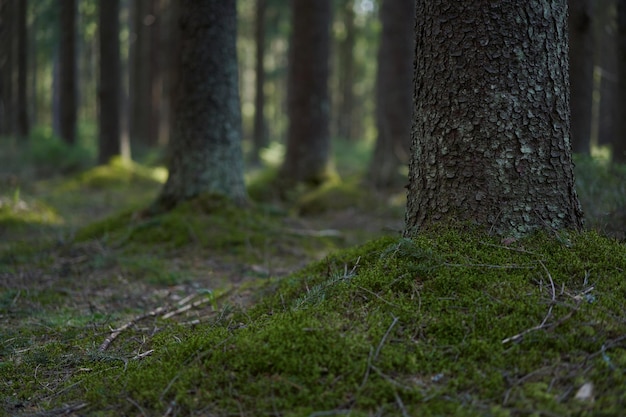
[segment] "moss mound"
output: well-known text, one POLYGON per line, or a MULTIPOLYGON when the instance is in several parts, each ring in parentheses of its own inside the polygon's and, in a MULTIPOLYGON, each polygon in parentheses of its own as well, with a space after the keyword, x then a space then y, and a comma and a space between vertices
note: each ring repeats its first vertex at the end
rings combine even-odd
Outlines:
POLYGON ((108 410, 111 414, 226 415, 444 415, 467 416, 568 415, 620 415, 626 406, 626 319, 626 247, 592 233, 570 235, 559 239, 538 235, 511 243, 495 241, 485 236, 439 230, 413 239, 385 238, 339 253, 267 287, 265 297, 250 311, 234 313, 209 325, 169 328, 145 343, 144 349, 154 349, 153 354, 141 360, 97 361, 82 366, 91 370, 71 379, 61 401, 85 400, 90 410, 108 410))

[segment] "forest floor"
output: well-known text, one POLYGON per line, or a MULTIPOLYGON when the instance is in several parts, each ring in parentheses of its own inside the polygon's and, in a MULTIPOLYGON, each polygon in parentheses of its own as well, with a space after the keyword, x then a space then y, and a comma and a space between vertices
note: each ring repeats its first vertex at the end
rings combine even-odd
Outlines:
MULTIPOLYGON (((190 326, 218 321, 226 311, 249 309, 281 279, 342 249, 355 247, 382 236, 399 237, 403 226, 404 190, 385 194, 371 192, 357 182, 332 186, 321 193, 305 195, 291 206, 268 200, 242 210, 210 197, 179 206, 174 212, 154 218, 144 218, 142 212, 155 198, 164 179, 158 170, 116 163, 74 175, 31 182, 9 173, 0 178, 0 376, 0 415, 82 415, 81 409, 88 406, 81 401, 58 405, 78 374, 92 372, 83 363, 85 355, 99 361, 133 360, 152 355, 151 339, 165 328, 181 325, 190 326)), ((592 227, 623 239, 624 183, 619 177, 613 180, 598 170, 580 175, 583 204, 596 203, 585 209, 592 212, 592 227)), ((339 265, 328 261, 326 276, 348 276, 356 265, 339 265)), ((306 287, 306 293, 315 293, 315 289, 306 287)))

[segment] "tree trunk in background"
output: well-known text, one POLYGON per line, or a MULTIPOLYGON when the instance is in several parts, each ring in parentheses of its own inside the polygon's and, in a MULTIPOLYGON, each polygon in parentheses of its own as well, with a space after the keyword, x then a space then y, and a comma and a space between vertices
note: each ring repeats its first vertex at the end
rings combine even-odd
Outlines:
POLYGON ((594 102, 594 118, 592 122, 592 138, 596 145, 611 145, 616 132, 619 116, 616 110, 618 108, 617 99, 619 85, 617 77, 616 24, 616 0, 595 0, 593 24, 594 28, 594 63, 596 67, 594 74, 594 87, 599 94, 594 102))
POLYGON ((168 143, 171 142, 174 133, 176 109, 176 99, 180 81, 181 57, 182 44, 180 22, 181 13, 180 8, 180 0, 170 0, 169 9, 169 37, 168 35, 169 46, 167 51, 169 59, 165 61, 168 63, 164 67, 164 71, 167 75, 167 88, 164 95, 167 101, 167 125, 168 143))
POLYGON ((569 53, 570 83, 571 87, 570 98, 571 120, 571 137, 572 149, 573 153, 590 154, 591 119, 593 82, 593 54, 592 5, 590 0, 569 0, 569 53))
POLYGON ((76 137, 76 112, 77 110, 76 99, 76 5, 75 0, 64 0, 59 3, 60 11, 60 21, 59 62, 60 66, 59 70, 60 98, 60 134, 64 141, 69 144, 74 144, 76 137))
POLYGON ((356 80, 355 73, 355 64, 354 51, 356 43, 356 27, 355 23, 356 15, 354 8, 354 0, 346 0, 341 7, 341 18, 343 22, 344 31, 343 36, 338 45, 338 97, 337 110, 334 116, 337 137, 347 140, 355 140, 353 132, 354 94, 354 84, 356 80))
POLYGON ((182 55, 181 60, 180 81, 177 97, 174 134, 170 141, 169 176, 154 207, 157 211, 170 209, 180 202, 204 194, 219 194, 238 202, 244 202, 246 198, 243 173, 243 160, 241 148, 242 127, 238 85, 238 67, 236 51, 236 0, 182 0, 181 5, 182 55))
POLYGON ((626 163, 626 4, 622 1, 617 1, 617 63, 619 84, 617 126, 613 140, 613 162, 626 163))
POLYGON ((19 0, 17 3, 17 99, 16 103, 17 109, 17 135, 22 138, 28 137, 29 133, 29 125, 27 105, 27 89, 28 81, 27 76, 28 72, 27 61, 28 52, 27 31, 27 12, 28 0, 19 0))
POLYGON ((376 123, 378 135, 369 168, 368 179, 375 188, 386 188, 406 183, 406 176, 400 172, 400 166, 408 164, 410 141, 410 130, 412 118, 412 97, 411 88, 413 76, 413 68, 415 41, 415 0, 384 0, 380 12, 382 27, 381 39, 378 54, 378 67, 376 81, 376 123))
POLYGON ((582 211, 575 191, 569 136, 567 0, 546 3, 503 0, 495 4, 488 0, 461 2, 457 0, 417 0, 416 51, 412 160, 410 166, 405 235, 414 236, 422 229, 441 221, 479 224, 498 234, 513 236, 523 235, 537 229, 581 229, 582 211))
POLYGON ((264 61, 265 55, 265 22, 266 0, 256 0, 255 33, 256 52, 255 73, 255 109, 254 118, 253 147, 250 159, 252 164, 259 164, 260 160, 260 152, 262 148, 266 147, 268 143, 266 133, 266 124, 264 111, 265 97, 264 91, 265 77, 264 61))
POLYGON ((301 182, 316 185, 322 183, 328 175, 329 150, 330 146, 329 129, 329 104, 328 87, 331 9, 329 0, 299 0, 292 2, 292 31, 290 41, 288 72, 288 111, 289 123, 287 135, 287 146, 285 159, 281 168, 281 180, 291 184, 301 182))
POLYGON ((111 157, 121 155, 120 136, 120 97, 121 91, 119 21, 119 0, 99 0, 99 26, 100 66, 99 105, 99 144, 98 163, 103 164, 108 163, 111 157))
POLYGON ((160 68, 159 57, 162 52, 160 48, 159 26, 160 20, 161 4, 160 0, 133 0, 133 24, 134 38, 131 49, 131 83, 130 87, 131 101, 130 135, 133 142, 146 146, 153 146, 158 143, 159 135, 159 117, 162 82, 160 74, 160 68))
POLYGON ((14 48, 13 23, 13 12, 14 0, 0 0, 0 135, 5 136, 14 135, 15 129, 14 81, 14 48))

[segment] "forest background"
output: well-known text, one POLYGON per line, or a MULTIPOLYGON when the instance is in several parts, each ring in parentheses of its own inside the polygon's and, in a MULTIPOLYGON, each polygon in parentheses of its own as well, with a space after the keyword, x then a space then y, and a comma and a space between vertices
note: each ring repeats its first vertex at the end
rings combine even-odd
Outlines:
MULTIPOLYGON (((1 363, 12 385, 4 384, 4 410, 33 412, 59 405, 57 394, 74 383, 71 373, 81 366, 63 362, 60 356, 67 354, 68 340, 80 340, 85 351, 104 352, 109 346, 87 346, 86 334, 112 344, 108 329, 126 323, 133 328, 114 353, 134 359, 150 351, 140 339, 151 331, 137 327, 135 317, 164 319, 158 308, 175 305, 186 311, 170 315, 185 325, 213 321, 229 305, 250 306, 270 278, 280 278, 339 249, 401 232, 404 212, 407 154, 400 157, 391 181, 375 180, 380 164, 372 164, 378 138, 376 77, 382 24, 379 16, 382 2, 370 0, 336 0, 332 2, 330 74, 330 135, 332 139, 331 174, 322 186, 299 188, 286 195, 267 186, 283 161, 288 126, 287 83, 291 2, 276 0, 238 0, 239 81, 248 191, 259 209, 241 223, 242 213, 228 207, 217 215, 222 203, 199 202, 159 220, 159 229, 148 221, 132 227, 127 224, 141 219, 141 210, 151 202, 164 182, 176 71, 176 0, 120 0, 119 21, 121 98, 116 109, 121 129, 113 153, 109 155, 99 128, 102 64, 99 51, 98 1, 82 0, 69 9, 52 0, 4 1, 0 3, 2 18, 0 52, 0 220, 3 328, 8 330, 3 339, 1 363), (65 113, 62 92, 67 92, 67 74, 74 71, 75 119, 65 113), (46 384, 46 391, 16 376, 29 367, 51 370, 36 381, 46 384), (71 64, 62 63, 67 43, 75 42, 76 54, 71 64), (67 37, 67 13, 74 13, 76 29, 72 42, 67 37), (258 50, 262 58, 263 78, 259 85, 258 50)), ((572 133, 578 191, 585 213, 587 227, 622 241, 626 232, 626 175, 620 92, 625 45, 619 23, 617 1, 570 1, 572 133), (580 102, 581 117, 574 112, 580 102)), ((333 280, 351 275, 333 264, 333 280)), ((74 400, 66 410, 81 409, 86 403, 74 400)))

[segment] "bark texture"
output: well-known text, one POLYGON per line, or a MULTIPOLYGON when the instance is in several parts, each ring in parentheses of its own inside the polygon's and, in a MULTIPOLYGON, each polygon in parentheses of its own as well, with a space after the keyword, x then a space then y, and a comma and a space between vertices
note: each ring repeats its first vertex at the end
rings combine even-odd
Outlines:
POLYGON ((243 175, 243 164, 241 148, 241 118, 238 88, 238 71, 236 51, 236 0, 182 0, 181 5, 181 27, 182 45, 177 102, 175 106, 175 124, 170 144, 169 177, 156 204, 157 209, 170 209, 180 202, 204 194, 219 194, 237 202, 244 202, 246 198, 243 175))
POLYGON ((121 155, 120 132, 120 113, 119 109, 121 101, 120 47, 119 36, 119 0, 99 0, 99 32, 100 66, 99 101, 99 144, 98 163, 103 164, 108 163, 111 157, 121 155))
POLYGON ((59 3, 60 11, 60 19, 59 70, 59 82, 60 86, 59 93, 60 121, 59 132, 62 138, 67 144, 75 144, 77 102, 76 101, 76 8, 76 4, 75 0, 64 0, 59 3))
POLYGON ((292 31, 290 43, 288 70, 288 111, 289 123, 287 135, 287 148, 281 177, 288 182, 318 184, 327 178, 330 142, 329 125, 329 96, 328 91, 331 0, 298 0, 292 2, 292 31))
POLYGON ((416 76, 414 88, 414 114, 405 235, 411 236, 434 222, 455 220, 475 222, 498 234, 517 236, 538 229, 581 229, 582 212, 574 187, 570 140, 567 19, 566 0, 547 2, 529 1, 522 4, 514 0, 461 2, 454 0, 418 0, 416 32, 416 76))
POLYGON ((406 177, 401 175, 399 167, 408 164, 409 159, 410 137, 412 114, 412 92, 410 88, 413 77, 413 70, 415 39, 415 0, 383 0, 380 15, 382 26, 381 41, 378 53, 378 66, 376 82, 376 123, 378 134, 369 169, 369 181, 375 188, 388 188, 406 182, 406 177))
POLYGON ((590 0, 569 0, 569 39, 570 79, 571 91, 570 95, 572 151, 576 153, 590 154, 591 117, 593 84, 593 67, 594 63, 593 48, 592 4, 590 0))

